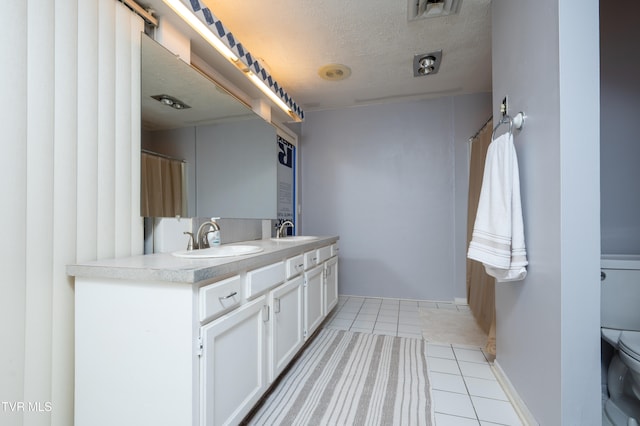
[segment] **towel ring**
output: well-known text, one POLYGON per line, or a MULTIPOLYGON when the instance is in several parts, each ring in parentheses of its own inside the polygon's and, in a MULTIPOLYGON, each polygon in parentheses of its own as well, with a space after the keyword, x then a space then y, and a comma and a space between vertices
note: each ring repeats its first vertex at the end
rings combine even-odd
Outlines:
POLYGON ((495 127, 492 134, 492 140, 495 139, 496 132, 502 124, 509 124, 509 133, 513 134, 513 129, 514 125, 519 131, 523 128, 525 120, 525 116, 523 112, 519 112, 513 119, 507 114, 504 114, 501 119, 495 127))

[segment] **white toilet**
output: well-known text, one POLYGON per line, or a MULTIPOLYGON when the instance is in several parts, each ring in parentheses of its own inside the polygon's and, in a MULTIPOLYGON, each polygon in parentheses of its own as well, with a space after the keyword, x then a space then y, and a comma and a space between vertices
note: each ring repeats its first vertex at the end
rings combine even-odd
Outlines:
POLYGON ((603 255, 601 259, 601 334, 603 339, 614 347, 614 351, 606 373, 607 395, 604 396, 603 417, 603 425, 637 426, 640 422, 640 255, 603 255))

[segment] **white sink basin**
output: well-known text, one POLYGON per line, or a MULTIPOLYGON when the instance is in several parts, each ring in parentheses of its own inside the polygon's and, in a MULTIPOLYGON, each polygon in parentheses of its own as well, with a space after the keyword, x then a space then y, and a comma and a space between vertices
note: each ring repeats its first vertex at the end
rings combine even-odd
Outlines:
POLYGON ((298 242, 309 241, 318 239, 318 237, 314 236, 286 236, 288 237, 276 238, 271 238, 271 240, 278 242, 298 242))
POLYGON ((204 249, 194 250, 189 251, 185 250, 171 253, 176 257, 189 258, 214 258, 238 256, 257 253, 263 251, 263 248, 252 245, 222 245, 220 246, 216 246, 204 249))

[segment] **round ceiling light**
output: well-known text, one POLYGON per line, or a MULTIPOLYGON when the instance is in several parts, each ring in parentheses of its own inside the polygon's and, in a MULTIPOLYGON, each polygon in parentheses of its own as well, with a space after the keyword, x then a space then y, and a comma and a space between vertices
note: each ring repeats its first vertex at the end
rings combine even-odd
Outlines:
POLYGON ((343 80, 347 78, 351 75, 351 70, 348 66, 341 64, 337 64, 328 64, 321 67, 318 71, 318 75, 322 78, 329 81, 338 81, 343 80))

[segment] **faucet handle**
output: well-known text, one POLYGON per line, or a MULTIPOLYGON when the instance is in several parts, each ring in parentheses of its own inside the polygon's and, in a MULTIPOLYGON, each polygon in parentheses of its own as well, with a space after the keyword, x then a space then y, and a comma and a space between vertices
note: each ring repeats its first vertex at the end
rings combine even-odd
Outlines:
POLYGON ((189 235, 189 240, 187 248, 188 251, 190 251, 194 249, 194 237, 193 233, 186 231, 182 233, 185 235, 189 235))

